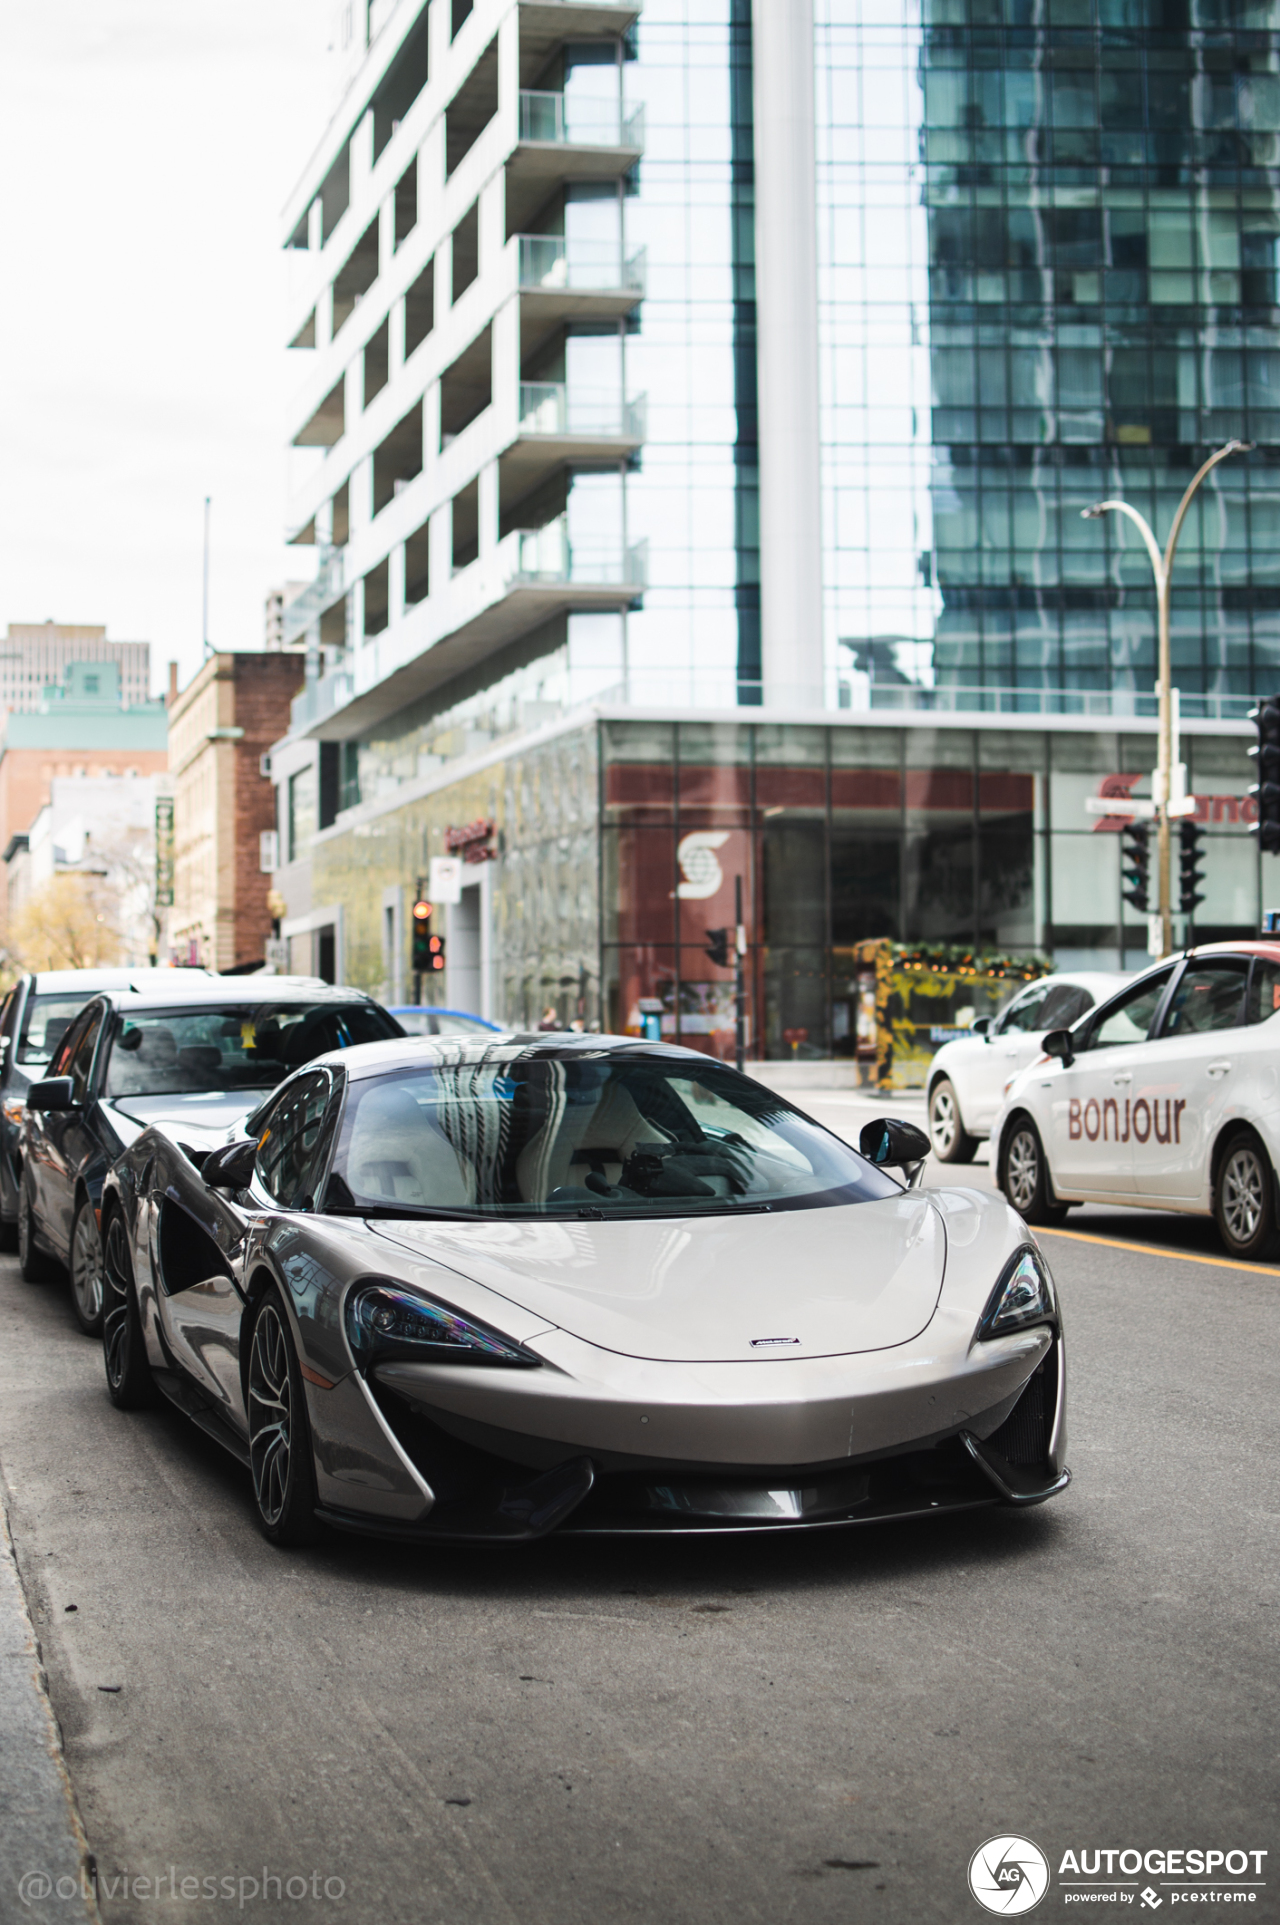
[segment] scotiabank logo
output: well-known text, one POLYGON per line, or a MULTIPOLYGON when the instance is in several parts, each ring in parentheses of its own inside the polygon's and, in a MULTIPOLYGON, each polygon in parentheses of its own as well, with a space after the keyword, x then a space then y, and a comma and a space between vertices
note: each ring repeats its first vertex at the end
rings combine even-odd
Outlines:
POLYGON ((1108 1141, 1124 1144, 1132 1140, 1144 1144, 1153 1138, 1159 1144, 1180 1144, 1181 1114, 1187 1107, 1186 1099, 1125 1099, 1122 1112, 1118 1098, 1070 1100, 1068 1107, 1068 1132, 1071 1140, 1108 1141))

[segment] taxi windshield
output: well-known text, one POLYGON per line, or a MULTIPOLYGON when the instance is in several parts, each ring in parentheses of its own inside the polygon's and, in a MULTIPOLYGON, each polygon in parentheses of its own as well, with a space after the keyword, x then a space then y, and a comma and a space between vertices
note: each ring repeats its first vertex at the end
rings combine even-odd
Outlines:
POLYGON ((766 1089, 711 1061, 704 1068, 657 1058, 503 1051, 482 1062, 406 1068, 355 1083, 350 1090, 325 1207, 406 1216, 436 1212, 450 1215, 636 1217, 845 1204, 894 1195, 899 1185, 766 1089))
POLYGON ((395 1037, 401 1032, 384 1011, 372 1003, 275 1003, 213 1008, 152 1010, 126 1013, 112 1050, 104 1093, 106 1098, 271 1089, 293 1070, 327 1051, 395 1037))

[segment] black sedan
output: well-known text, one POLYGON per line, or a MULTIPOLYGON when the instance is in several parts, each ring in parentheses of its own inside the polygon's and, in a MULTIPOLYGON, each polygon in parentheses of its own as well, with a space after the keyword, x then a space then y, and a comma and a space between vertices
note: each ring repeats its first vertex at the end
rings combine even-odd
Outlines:
POLYGON ((55 1261, 70 1271, 74 1311, 85 1333, 97 1335, 102 1319, 100 1204, 104 1177, 117 1156, 149 1125, 162 1129, 194 1164, 237 1133, 246 1115, 288 1074, 322 1053, 402 1036, 399 1025, 373 1000, 352 989, 205 977, 195 984, 175 972, 162 989, 108 991, 89 1002, 67 1028, 48 1064, 48 1075, 26 1089, 17 1213, 20 1269, 27 1282, 43 1281, 55 1261))

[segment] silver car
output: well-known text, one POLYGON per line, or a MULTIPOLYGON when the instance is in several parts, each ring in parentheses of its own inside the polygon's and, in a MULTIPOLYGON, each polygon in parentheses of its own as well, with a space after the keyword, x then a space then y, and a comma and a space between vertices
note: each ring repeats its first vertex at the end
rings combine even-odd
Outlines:
POLYGON ((625 1038, 504 1033, 485 1038, 413 1038, 333 1052, 288 1079, 249 1118, 246 1137, 195 1162, 163 1127, 143 1131, 116 1163, 104 1190, 106 1375, 112 1401, 128 1410, 163 1393, 249 1466, 262 1529, 278 1544, 306 1542, 320 1525, 416 1540, 525 1541, 550 1533, 706 1532, 846 1525, 999 1503, 1034 1504, 1065 1488, 1065 1370, 1060 1309, 1047 1265, 1022 1222, 996 1194, 918 1188, 928 1141, 913 1125, 876 1119, 855 1151, 770 1090, 695 1051, 625 1038))

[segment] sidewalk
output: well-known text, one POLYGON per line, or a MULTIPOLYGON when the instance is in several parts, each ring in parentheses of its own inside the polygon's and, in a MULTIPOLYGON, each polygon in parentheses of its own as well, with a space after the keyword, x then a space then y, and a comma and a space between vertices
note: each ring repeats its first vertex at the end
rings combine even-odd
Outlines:
MULTIPOLYGON (((0 1507, 0 1920, 30 1920, 32 1925, 71 1925, 99 1919, 91 1882, 92 1860, 79 1819, 62 1754, 60 1737, 47 1694, 39 1649, 18 1574, 5 1510, 0 1507)), ((6 1493, 0 1481, 0 1505, 6 1493)))

